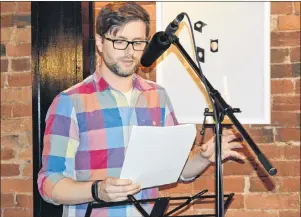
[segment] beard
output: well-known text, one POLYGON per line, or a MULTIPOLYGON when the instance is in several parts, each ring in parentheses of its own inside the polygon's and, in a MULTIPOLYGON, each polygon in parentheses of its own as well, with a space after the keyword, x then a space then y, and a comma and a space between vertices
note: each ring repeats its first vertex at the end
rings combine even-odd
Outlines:
POLYGON ((122 77, 128 77, 135 73, 137 71, 139 64, 134 58, 126 57, 122 57, 115 60, 109 56, 103 55, 103 60, 108 69, 114 73, 116 75, 122 77), (133 61, 132 66, 127 69, 123 69, 118 61, 122 61, 124 60, 131 60, 133 61))

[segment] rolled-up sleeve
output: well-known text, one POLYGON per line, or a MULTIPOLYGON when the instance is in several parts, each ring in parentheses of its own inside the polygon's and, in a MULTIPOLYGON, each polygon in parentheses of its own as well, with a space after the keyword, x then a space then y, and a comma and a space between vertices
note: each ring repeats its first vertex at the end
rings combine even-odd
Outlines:
POLYGON ((39 172, 37 181, 40 194, 45 201, 57 205, 52 198, 52 191, 57 182, 66 177, 73 178, 75 169, 75 157, 79 144, 79 129, 75 110, 72 101, 69 96, 64 93, 62 93, 56 97, 49 108, 45 119, 46 125, 43 139, 44 143, 42 157, 42 167, 39 172))

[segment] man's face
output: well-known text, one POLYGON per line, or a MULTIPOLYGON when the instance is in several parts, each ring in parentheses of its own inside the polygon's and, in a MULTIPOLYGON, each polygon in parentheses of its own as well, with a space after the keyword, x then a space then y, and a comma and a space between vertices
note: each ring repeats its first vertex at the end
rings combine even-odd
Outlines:
POLYGON ((120 50, 116 49, 117 42, 114 49, 113 43, 110 39, 114 40, 119 39, 117 40, 138 41, 146 41, 146 24, 142 21, 133 21, 128 23, 121 28, 120 29, 115 36, 110 34, 105 34, 106 40, 105 38, 101 39, 98 36, 96 39, 97 46, 99 50, 103 54, 102 56, 104 63, 107 67, 111 71, 115 74, 121 77, 126 77, 130 76, 135 73, 139 65, 140 61, 143 51, 134 50, 132 44, 129 44, 125 50, 120 50))

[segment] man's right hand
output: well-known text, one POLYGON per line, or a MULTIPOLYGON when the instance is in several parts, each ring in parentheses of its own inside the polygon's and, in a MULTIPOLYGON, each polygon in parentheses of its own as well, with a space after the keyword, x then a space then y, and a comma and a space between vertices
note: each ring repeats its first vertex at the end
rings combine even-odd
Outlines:
POLYGON ((99 191, 98 194, 100 199, 105 201, 107 202, 111 202, 122 201, 128 199, 126 195, 133 195, 139 192, 141 189, 139 184, 133 184, 131 180, 125 179, 121 179, 110 177, 108 177, 99 183, 98 186, 99 191))

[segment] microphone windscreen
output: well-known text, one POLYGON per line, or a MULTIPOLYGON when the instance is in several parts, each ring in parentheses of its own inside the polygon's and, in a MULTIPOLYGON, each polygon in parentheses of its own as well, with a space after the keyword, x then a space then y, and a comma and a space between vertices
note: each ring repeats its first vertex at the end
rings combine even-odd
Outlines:
POLYGON ((170 47, 171 43, 165 35, 163 31, 159 32, 157 32, 152 38, 150 42, 146 48, 141 58, 141 62, 140 60, 142 66, 147 67, 151 66, 165 51, 170 47))

